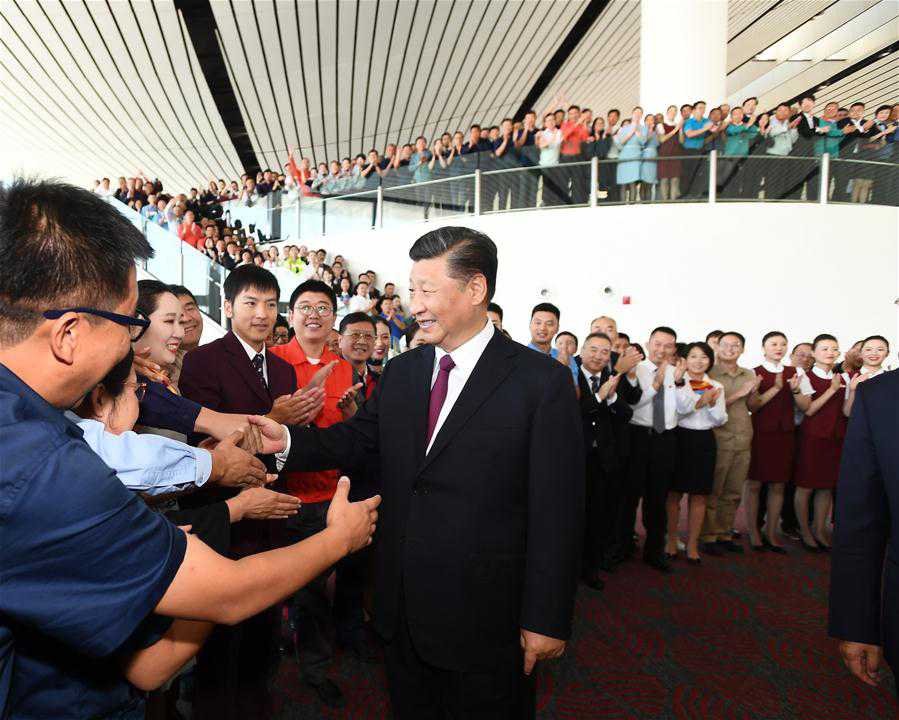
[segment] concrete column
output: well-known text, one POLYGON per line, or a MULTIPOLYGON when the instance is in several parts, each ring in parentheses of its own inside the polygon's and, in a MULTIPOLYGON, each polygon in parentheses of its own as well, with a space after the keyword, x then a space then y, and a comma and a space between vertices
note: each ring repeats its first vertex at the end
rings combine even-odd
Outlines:
MULTIPOLYGON (((701 99, 706 101, 711 108, 726 100, 727 0, 641 0, 640 102, 645 112, 663 113, 669 104, 679 105, 701 99)), ((628 117, 629 109, 622 108, 623 117, 628 117)))

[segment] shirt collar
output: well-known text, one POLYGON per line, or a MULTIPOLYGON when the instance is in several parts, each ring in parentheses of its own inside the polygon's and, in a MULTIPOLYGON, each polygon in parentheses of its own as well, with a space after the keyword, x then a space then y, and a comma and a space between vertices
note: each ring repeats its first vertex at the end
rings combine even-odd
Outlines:
POLYGON ((886 371, 882 366, 876 370, 871 370, 864 366, 860 369, 860 373, 864 375, 876 376, 886 371))
MULTIPOLYGON (((591 377, 593 377, 593 375, 585 368, 583 364, 581 364, 580 369, 582 373, 589 383, 591 377)), ((594 376, 600 379, 601 379, 604 372, 608 366, 602 369, 599 373, 594 376)))
MULTIPOLYGON (((492 338, 495 331, 493 323, 487 318, 484 328, 471 338, 450 353, 456 368, 468 373, 472 370, 492 338)), ((448 353, 439 347, 435 347, 435 367, 442 357, 448 353)))
POLYGON ((247 354, 251 362, 257 354, 261 354, 263 357, 263 361, 265 361, 265 347, 260 351, 257 352, 254 348, 247 343, 236 333, 234 333, 235 337, 236 337, 247 354))
POLYGON ((66 418, 64 412, 51 405, 41 396, 4 365, 0 364, 0 393, 7 389, 18 396, 18 402, 23 404, 27 411, 28 416, 36 417, 45 420, 57 429, 78 438, 83 436, 81 429, 74 423, 66 418))
POLYGON ((822 370, 816 365, 813 365, 812 371, 818 378, 829 380, 833 378, 834 374, 832 369, 826 372, 822 370))
POLYGON ((783 371, 784 367, 783 363, 779 362, 775 364, 767 359, 762 362, 762 367, 768 371, 775 374, 779 374, 783 371))

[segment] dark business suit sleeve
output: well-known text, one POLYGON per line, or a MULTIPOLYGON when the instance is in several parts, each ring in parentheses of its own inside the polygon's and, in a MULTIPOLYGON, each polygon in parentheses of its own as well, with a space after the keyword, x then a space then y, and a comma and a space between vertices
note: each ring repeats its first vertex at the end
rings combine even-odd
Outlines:
POLYGON ((337 467, 346 470, 361 470, 366 468, 370 460, 366 455, 378 452, 379 424, 378 408, 381 394, 387 385, 389 362, 372 395, 357 411, 352 419, 324 428, 309 426, 289 426, 291 441, 290 450, 283 471, 311 471, 331 469, 337 467))
POLYGON ((583 538, 585 463, 582 426, 578 403, 568 368, 554 369, 546 384, 532 422, 528 486, 528 519, 526 570, 520 627, 540 634, 564 640, 570 636, 575 592, 583 538))
POLYGON ((640 399, 642 394, 642 390, 639 384, 633 385, 629 382, 626 374, 619 382, 616 390, 618 399, 629 405, 635 405, 640 399))
POLYGON ((881 645, 881 598, 883 565, 889 530, 888 504, 881 470, 878 464, 870 430, 867 387, 863 383, 858 389, 843 448, 837 496, 836 519, 831 567, 829 630, 831 636, 844 640, 881 645))

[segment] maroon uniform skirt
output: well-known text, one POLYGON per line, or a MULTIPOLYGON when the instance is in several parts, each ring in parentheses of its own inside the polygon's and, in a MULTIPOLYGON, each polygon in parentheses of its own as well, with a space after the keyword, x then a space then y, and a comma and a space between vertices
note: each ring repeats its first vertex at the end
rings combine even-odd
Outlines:
POLYGON ((817 437, 804 434, 800 439, 796 473, 794 482, 797 487, 812 489, 834 489, 836 485, 838 476, 842 449, 842 442, 837 440, 817 437))
POLYGON ((748 479, 764 483, 786 483, 792 480, 795 452, 795 432, 756 432, 753 436, 751 450, 751 458, 748 479))

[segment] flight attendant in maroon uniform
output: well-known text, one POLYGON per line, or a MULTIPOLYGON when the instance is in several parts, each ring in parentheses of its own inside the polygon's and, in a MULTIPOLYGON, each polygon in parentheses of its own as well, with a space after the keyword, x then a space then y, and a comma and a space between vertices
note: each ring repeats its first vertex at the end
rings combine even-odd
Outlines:
POLYGON ((851 379, 847 375, 834 372, 834 366, 840 354, 838 342, 832 335, 822 334, 815 338, 813 345, 814 367, 800 381, 803 394, 813 393, 800 430, 800 444, 795 481, 796 489, 794 504, 801 531, 803 546, 810 551, 828 551, 830 546, 826 524, 832 508, 832 498, 838 475, 843 441, 846 432, 847 420, 844 410, 845 391, 851 379), (807 503, 814 492, 814 529, 810 528, 807 503))
POLYGON ((794 398, 806 405, 810 402, 810 396, 802 396, 800 385, 801 377, 796 368, 784 365, 782 361, 787 352, 788 346, 786 335, 778 331, 771 331, 763 337, 764 362, 753 369, 760 381, 757 390, 748 397, 748 406, 752 413, 753 431, 750 466, 746 491, 747 513, 751 546, 758 552, 766 547, 773 552, 781 554, 786 553, 777 535, 784 498, 784 487, 792 478, 796 436, 794 416, 794 398), (767 484, 766 538, 762 539, 756 523, 761 485, 767 484))

